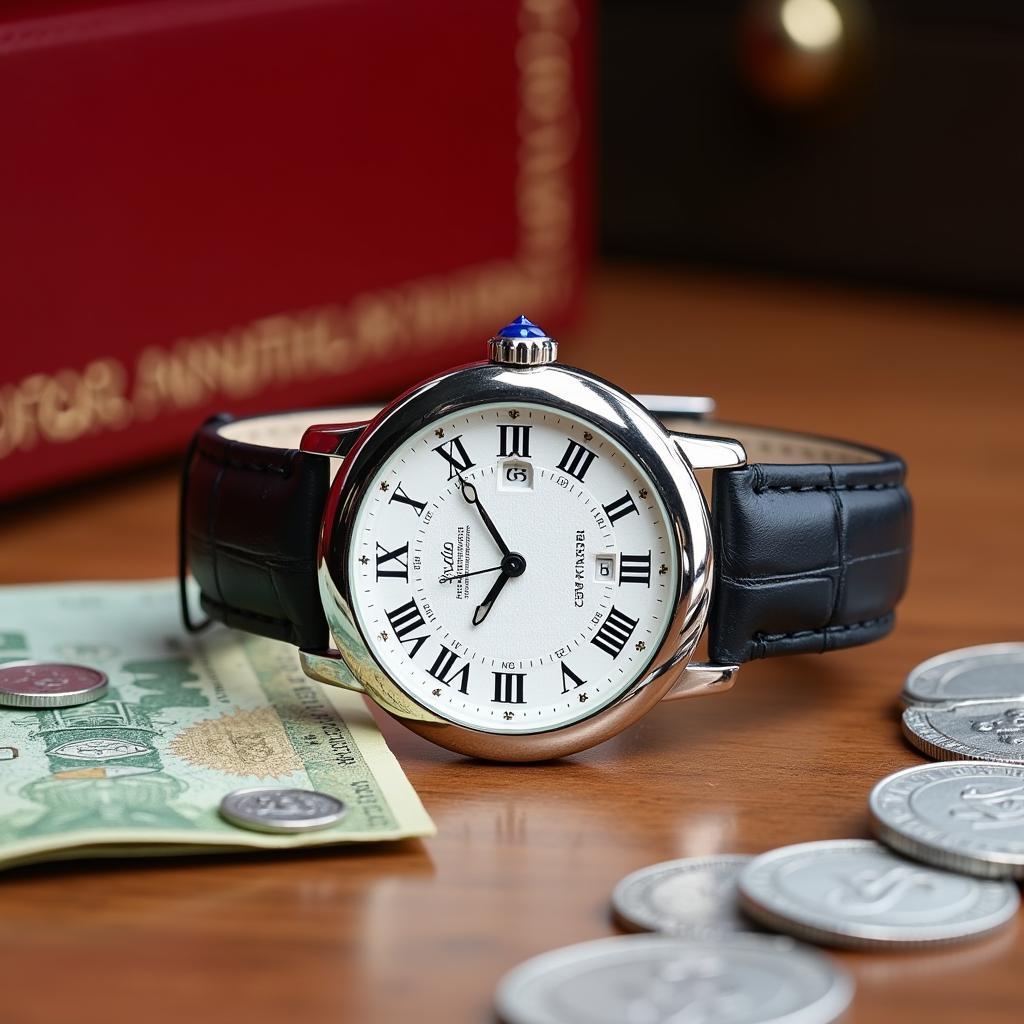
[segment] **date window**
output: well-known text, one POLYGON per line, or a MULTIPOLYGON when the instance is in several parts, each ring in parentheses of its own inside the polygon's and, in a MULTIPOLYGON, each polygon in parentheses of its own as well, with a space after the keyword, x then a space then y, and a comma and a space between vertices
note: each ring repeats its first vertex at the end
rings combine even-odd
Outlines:
POLYGON ((533 487, 533 467, 529 462, 514 460, 506 460, 500 464, 499 489, 506 491, 531 491, 533 487))
POLYGON ((616 575, 616 554, 600 553, 596 555, 596 572, 595 579, 599 582, 610 583, 614 582, 616 575))

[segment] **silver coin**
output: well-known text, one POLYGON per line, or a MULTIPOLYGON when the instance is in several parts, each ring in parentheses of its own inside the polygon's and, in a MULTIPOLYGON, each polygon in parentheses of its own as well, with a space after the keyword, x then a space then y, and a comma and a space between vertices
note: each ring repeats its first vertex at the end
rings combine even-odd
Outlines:
POLYGON ((1003 699, 1017 697, 1024 699, 1024 643, 999 643, 965 648, 944 653, 925 661, 911 671, 905 682, 902 697, 906 704, 945 702, 974 699, 1003 699))
POLYGON ((260 787, 236 790, 224 797, 220 805, 220 814, 230 823, 250 830, 274 833, 291 833, 312 831, 327 828, 341 821, 346 812, 346 804, 332 796, 317 791, 287 788, 260 787))
POLYGON ((799 844, 771 851, 754 859, 742 872, 739 881, 740 903, 746 911, 766 926, 821 944, 855 948, 904 947, 953 942, 988 933, 1009 922, 1020 904, 1016 887, 1009 883, 971 878, 905 860, 873 840, 834 840, 799 844))
POLYGON ((988 760, 1024 764, 1024 701, 982 701, 978 700, 945 705, 908 707, 902 715, 903 732, 911 742, 928 756, 942 760, 967 759, 988 760))
POLYGON ((870 794, 869 805, 874 833, 889 846, 915 859, 972 875, 993 878, 1024 877, 1024 766, 999 762, 975 761, 955 761, 914 766, 889 776, 877 784, 870 794))
POLYGON ((83 665, 68 663, 51 663, 28 660, 21 660, 0 664, 0 705, 23 708, 54 708, 76 706, 102 698, 108 692, 108 677, 102 671, 83 665))
POLYGON ((850 1002, 854 988, 848 976, 820 955, 777 937, 741 936, 728 940, 693 941, 665 935, 630 935, 587 942, 539 955, 515 968, 502 979, 496 995, 496 1009, 503 1024, 679 1024, 824 1024, 838 1019, 850 1002))
POLYGON ((664 862, 640 869, 623 878, 616 886, 612 895, 612 904, 617 921, 628 930, 665 932, 688 937, 712 936, 760 930, 738 909, 736 881, 740 871, 753 858, 741 855, 686 858, 664 862))

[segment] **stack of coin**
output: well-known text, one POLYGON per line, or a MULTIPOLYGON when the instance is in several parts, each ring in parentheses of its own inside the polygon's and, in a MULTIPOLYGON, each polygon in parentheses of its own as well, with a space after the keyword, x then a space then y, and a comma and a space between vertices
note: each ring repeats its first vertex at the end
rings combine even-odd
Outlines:
POLYGON ((1024 700, 1024 643, 998 643, 954 650, 934 657, 920 664, 909 673, 904 685, 902 697, 906 705, 928 704, 985 698, 1016 698, 1024 700))
POLYGON ((1024 643, 1001 643, 955 650, 932 658, 912 670, 904 684, 902 725, 905 737, 923 753, 945 763, 920 765, 900 771, 876 784, 868 801, 874 834, 895 850, 921 861, 969 875, 990 878, 1024 878, 1024 643))
POLYGON ((536 957, 507 974, 497 993, 497 1009, 504 1024, 599 1024, 624 1021, 800 1022, 823 1024, 838 1019, 852 999, 853 983, 836 965, 792 941, 798 939, 824 946, 867 949, 927 948, 984 937, 1012 921, 1021 899, 1013 878, 1024 878, 1024 644, 999 644, 951 652, 929 660, 910 673, 902 693, 904 734, 919 749, 945 763, 910 767, 879 781, 869 796, 870 821, 878 840, 852 839, 803 843, 752 856, 728 855, 674 860, 639 869, 618 882, 611 899, 615 921, 626 931, 655 933, 590 941, 536 957))
POLYGON ((927 660, 911 672, 905 683, 902 698, 905 707, 902 720, 904 734, 909 741, 927 755, 938 760, 967 759, 1024 764, 1024 644, 1006 643, 961 649, 927 660))

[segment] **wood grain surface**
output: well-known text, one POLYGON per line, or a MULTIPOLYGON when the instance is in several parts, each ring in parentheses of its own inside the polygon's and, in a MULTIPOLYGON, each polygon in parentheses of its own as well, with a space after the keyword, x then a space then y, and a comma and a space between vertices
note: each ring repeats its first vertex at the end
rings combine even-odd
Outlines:
MULTIPOLYGON (((299 855, 114 862, 22 868, 0 876, 0 1018, 7 1024, 144 1021, 489 1022, 492 993, 501 974, 528 956, 568 943, 614 934, 607 903, 612 886, 627 871, 667 858, 718 852, 756 852, 791 842, 866 835, 866 796, 878 777, 923 760, 901 740, 894 703, 907 670, 925 658, 956 646, 1022 638, 1020 582, 1024 568, 1021 379, 1024 362, 1024 312, 940 300, 634 270, 604 270, 593 279, 586 320, 563 344, 563 357, 636 390, 714 394, 723 417, 835 434, 891 448, 907 458, 917 517, 912 585, 891 638, 863 649, 750 664, 728 694, 662 706, 627 734, 572 759, 532 767, 468 762, 382 720, 384 731, 439 829, 436 839, 299 855)), ((5 582, 171 575, 175 569, 176 478, 172 466, 31 499, 1 513, 0 577, 5 582)), ((1024 929, 1013 926, 993 938, 935 953, 834 954, 857 979, 853 1022, 1020 1021, 1024 929)))

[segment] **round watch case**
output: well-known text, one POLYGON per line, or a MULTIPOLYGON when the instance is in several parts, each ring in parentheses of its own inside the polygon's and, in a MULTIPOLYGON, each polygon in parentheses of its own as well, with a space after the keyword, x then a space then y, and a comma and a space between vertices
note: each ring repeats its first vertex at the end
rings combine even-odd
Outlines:
POLYGON ((342 660, 364 690, 386 711, 415 732, 444 747, 471 756, 514 761, 554 759, 599 744, 642 717, 678 682, 707 621, 713 556, 707 507, 694 473, 660 423, 630 395, 592 374, 556 363, 518 368, 492 363, 478 363, 454 369, 417 386, 395 400, 367 425, 337 473, 326 504, 319 553, 319 585, 325 614, 342 660), (436 419, 486 403, 534 402, 583 418, 607 433, 636 459, 658 489, 668 515, 679 571, 673 611, 663 640, 637 678, 616 699, 587 718, 547 732, 508 735, 474 730, 448 721, 419 704, 382 670, 368 647, 352 605, 350 582, 345 572, 358 508, 384 462, 408 437, 436 419))

